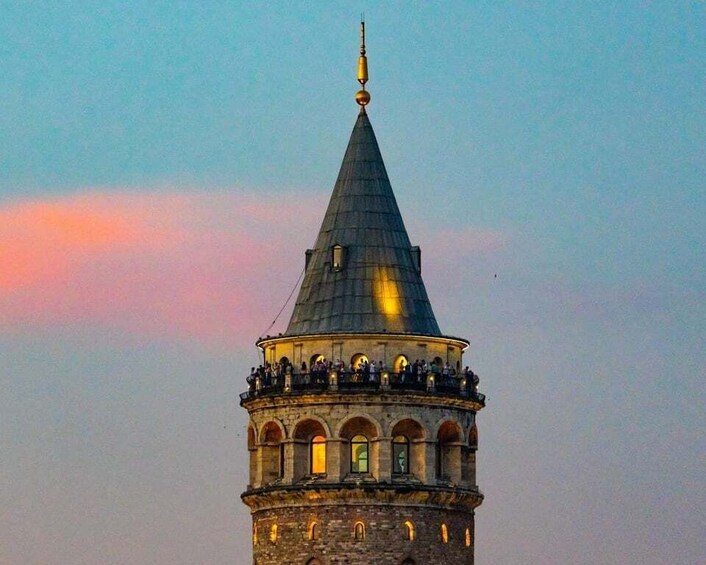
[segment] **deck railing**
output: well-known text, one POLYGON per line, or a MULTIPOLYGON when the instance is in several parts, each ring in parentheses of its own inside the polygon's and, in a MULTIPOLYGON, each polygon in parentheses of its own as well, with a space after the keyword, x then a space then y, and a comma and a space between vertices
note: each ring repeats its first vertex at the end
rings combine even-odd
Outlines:
POLYGON ((332 370, 328 372, 316 371, 304 374, 265 375, 255 374, 248 376, 249 390, 240 394, 241 402, 260 397, 279 395, 313 394, 327 392, 364 393, 377 393, 381 392, 404 393, 420 392, 433 395, 456 397, 472 400, 484 406, 486 396, 477 391, 470 376, 462 375, 458 376, 427 372, 418 374, 382 372, 368 373, 341 371, 332 370))

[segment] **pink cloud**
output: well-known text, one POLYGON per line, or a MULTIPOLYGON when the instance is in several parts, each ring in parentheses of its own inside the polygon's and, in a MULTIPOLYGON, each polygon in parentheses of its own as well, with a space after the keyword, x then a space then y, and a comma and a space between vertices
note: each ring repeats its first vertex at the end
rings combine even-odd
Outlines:
MULTIPOLYGON (((240 192, 135 192, 96 190, 86 193, 41 200, 26 200, 0 204, 0 331, 19 331, 42 327, 104 326, 119 329, 138 336, 177 336, 227 344, 253 340, 267 329, 299 276, 304 262, 304 250, 312 245, 325 209, 327 196, 272 195, 268 197, 240 192)), ((422 236, 425 252, 433 251, 437 261, 457 256, 461 244, 461 253, 489 251, 505 243, 501 233, 463 228, 453 231, 432 230, 422 236)), ((283 330, 288 320, 288 309, 269 334, 283 330)))
POLYGON ((313 206, 289 195, 270 200, 240 193, 147 193, 94 191, 86 194, 43 200, 31 200, 0 204, 0 329, 7 331, 40 326, 62 326, 82 323, 107 325, 142 335, 175 335, 228 341, 242 333, 252 339, 267 327, 291 288, 303 264, 303 253, 316 231, 323 202, 313 206))

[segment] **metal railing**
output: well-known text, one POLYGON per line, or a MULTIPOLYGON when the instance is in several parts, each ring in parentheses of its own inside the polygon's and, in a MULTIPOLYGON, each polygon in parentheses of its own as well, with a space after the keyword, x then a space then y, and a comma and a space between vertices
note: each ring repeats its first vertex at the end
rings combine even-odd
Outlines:
POLYGON ((242 402, 256 398, 278 395, 307 394, 329 392, 360 393, 375 393, 382 392, 403 393, 414 392, 440 396, 455 397, 472 400, 485 407, 485 395, 477 391, 470 376, 463 375, 455 376, 428 372, 416 374, 383 372, 379 373, 366 373, 333 370, 328 372, 316 371, 305 374, 267 375, 253 374, 248 377, 249 389, 239 395, 242 402))

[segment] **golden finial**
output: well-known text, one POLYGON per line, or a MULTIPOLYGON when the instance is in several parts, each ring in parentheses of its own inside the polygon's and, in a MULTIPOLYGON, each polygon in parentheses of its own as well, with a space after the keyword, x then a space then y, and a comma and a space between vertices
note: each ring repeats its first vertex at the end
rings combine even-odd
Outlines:
POLYGON ((365 42, 365 27, 364 18, 361 16, 360 33, 360 54, 358 62, 358 81, 363 88, 356 93, 355 98, 357 103, 364 108, 370 101, 370 94, 366 91, 365 86, 368 80, 368 72, 365 42))

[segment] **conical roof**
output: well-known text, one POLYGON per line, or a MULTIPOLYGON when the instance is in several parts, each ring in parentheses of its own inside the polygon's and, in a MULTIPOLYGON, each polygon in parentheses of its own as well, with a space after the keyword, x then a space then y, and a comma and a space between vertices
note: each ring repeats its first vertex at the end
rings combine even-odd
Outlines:
POLYGON ((412 247, 391 187, 373 129, 364 108, 362 108, 352 133, 333 192, 314 247, 307 252, 307 267, 286 335, 356 332, 374 333, 381 332, 441 335, 420 274, 419 249, 412 247))

